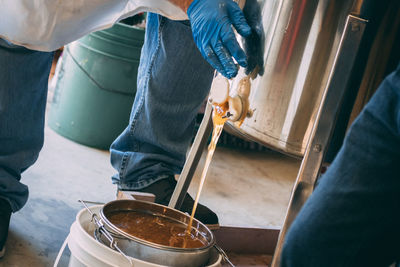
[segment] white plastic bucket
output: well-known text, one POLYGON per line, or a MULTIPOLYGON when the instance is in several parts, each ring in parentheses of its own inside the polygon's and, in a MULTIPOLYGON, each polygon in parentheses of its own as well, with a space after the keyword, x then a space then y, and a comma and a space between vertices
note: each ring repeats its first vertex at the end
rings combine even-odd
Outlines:
MULTIPOLYGON (((91 221, 91 216, 86 209, 82 209, 76 216, 76 221, 71 225, 70 232, 63 246, 60 250, 59 254, 54 265, 56 267, 67 243, 71 253, 68 267, 81 267, 85 266, 102 267, 132 267, 128 260, 118 252, 98 242, 93 236, 95 225, 91 221)), ((164 265, 160 265, 143 261, 135 258, 131 258, 134 267, 161 267, 164 265)), ((213 256, 209 267, 220 267, 222 258, 216 251, 213 256)), ((91 211, 96 214, 98 214, 102 206, 99 205, 90 207, 91 211)))

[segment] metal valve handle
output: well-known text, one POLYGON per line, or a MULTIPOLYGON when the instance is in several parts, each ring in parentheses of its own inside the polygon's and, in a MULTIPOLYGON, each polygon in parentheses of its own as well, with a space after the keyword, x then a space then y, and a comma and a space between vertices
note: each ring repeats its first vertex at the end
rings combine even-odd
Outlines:
POLYGON ((106 238, 110 243, 110 248, 111 248, 118 251, 123 257, 127 259, 131 266, 135 266, 134 265, 131 258, 129 257, 118 247, 117 242, 112 236, 110 232, 104 227, 104 224, 101 219, 98 219, 97 214, 94 214, 89 208, 83 200, 79 200, 84 206, 90 214, 92 218, 92 223, 93 221, 96 226, 96 231, 105 236, 106 238))

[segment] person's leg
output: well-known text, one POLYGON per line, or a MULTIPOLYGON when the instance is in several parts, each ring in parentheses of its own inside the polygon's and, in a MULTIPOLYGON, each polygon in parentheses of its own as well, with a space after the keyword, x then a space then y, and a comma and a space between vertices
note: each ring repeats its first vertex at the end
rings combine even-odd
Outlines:
POLYGON ((44 116, 47 92, 47 83, 53 57, 53 53, 48 53, 33 51, 13 45, 0 38, 0 207, 0 250, 2 249, 7 235, 9 219, 9 213, 18 211, 26 203, 28 196, 28 187, 20 182, 21 173, 34 163, 43 144, 44 132, 44 116))
POLYGON ((288 232, 282 253, 281 266, 309 267, 318 266, 386 266, 400 258, 400 250, 398 244, 400 236, 400 173, 399 169, 400 163, 400 64, 398 69, 385 79, 373 97, 353 124, 345 139, 344 144, 339 153, 302 209, 288 232))
MULTIPOLYGON (((185 156, 194 132, 195 118, 209 91, 214 71, 212 67, 203 59, 193 40, 189 22, 172 21, 155 14, 148 14, 145 42, 142 51, 138 75, 136 98, 133 105, 129 125, 111 146, 111 163, 118 172, 113 178, 113 182, 117 184, 120 190, 126 190, 150 192, 156 194, 156 203, 167 204, 175 186, 174 174, 180 174, 185 160, 185 156)), ((214 213, 212 221, 217 221, 214 213)), ((203 206, 198 210, 204 210, 203 206)))
POLYGON ((184 22, 172 21, 155 14, 149 14, 148 19, 145 42, 142 51, 138 75, 137 92, 130 119, 129 125, 111 146, 111 161, 118 174, 113 177, 113 181, 122 189, 141 189, 153 183, 170 175, 180 173, 185 160, 185 156, 193 134, 195 116, 208 93, 213 75, 213 68, 202 58, 193 41, 190 26, 184 22))

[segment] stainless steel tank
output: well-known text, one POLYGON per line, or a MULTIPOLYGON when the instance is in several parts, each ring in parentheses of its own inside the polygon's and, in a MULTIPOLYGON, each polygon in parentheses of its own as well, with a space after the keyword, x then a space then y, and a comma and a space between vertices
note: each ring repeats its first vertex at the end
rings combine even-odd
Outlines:
POLYGON ((277 150, 291 155, 300 157, 304 155, 305 150, 323 92, 329 82, 328 77, 333 65, 347 17, 351 12, 357 10, 360 1, 298 0, 248 0, 239 2, 253 31, 252 37, 245 39, 237 36, 240 43, 250 56, 248 70, 240 69, 237 77, 230 81, 231 89, 230 95, 235 95, 240 81, 256 66, 251 78, 250 107, 253 111, 251 117, 246 118, 241 126, 231 122, 227 123, 227 130, 248 139, 253 140, 277 150))

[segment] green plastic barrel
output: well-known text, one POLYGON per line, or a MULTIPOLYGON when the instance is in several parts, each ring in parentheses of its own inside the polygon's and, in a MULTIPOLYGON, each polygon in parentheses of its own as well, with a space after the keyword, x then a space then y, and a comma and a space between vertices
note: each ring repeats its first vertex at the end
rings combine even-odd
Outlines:
POLYGON ((56 74, 56 84, 49 114, 48 125, 55 131, 61 135, 76 142, 89 146, 102 149, 108 149, 113 140, 119 135, 128 124, 131 107, 135 97, 137 74, 141 50, 144 40, 144 30, 133 26, 117 23, 112 28, 92 33, 65 47, 60 65, 56 74))

